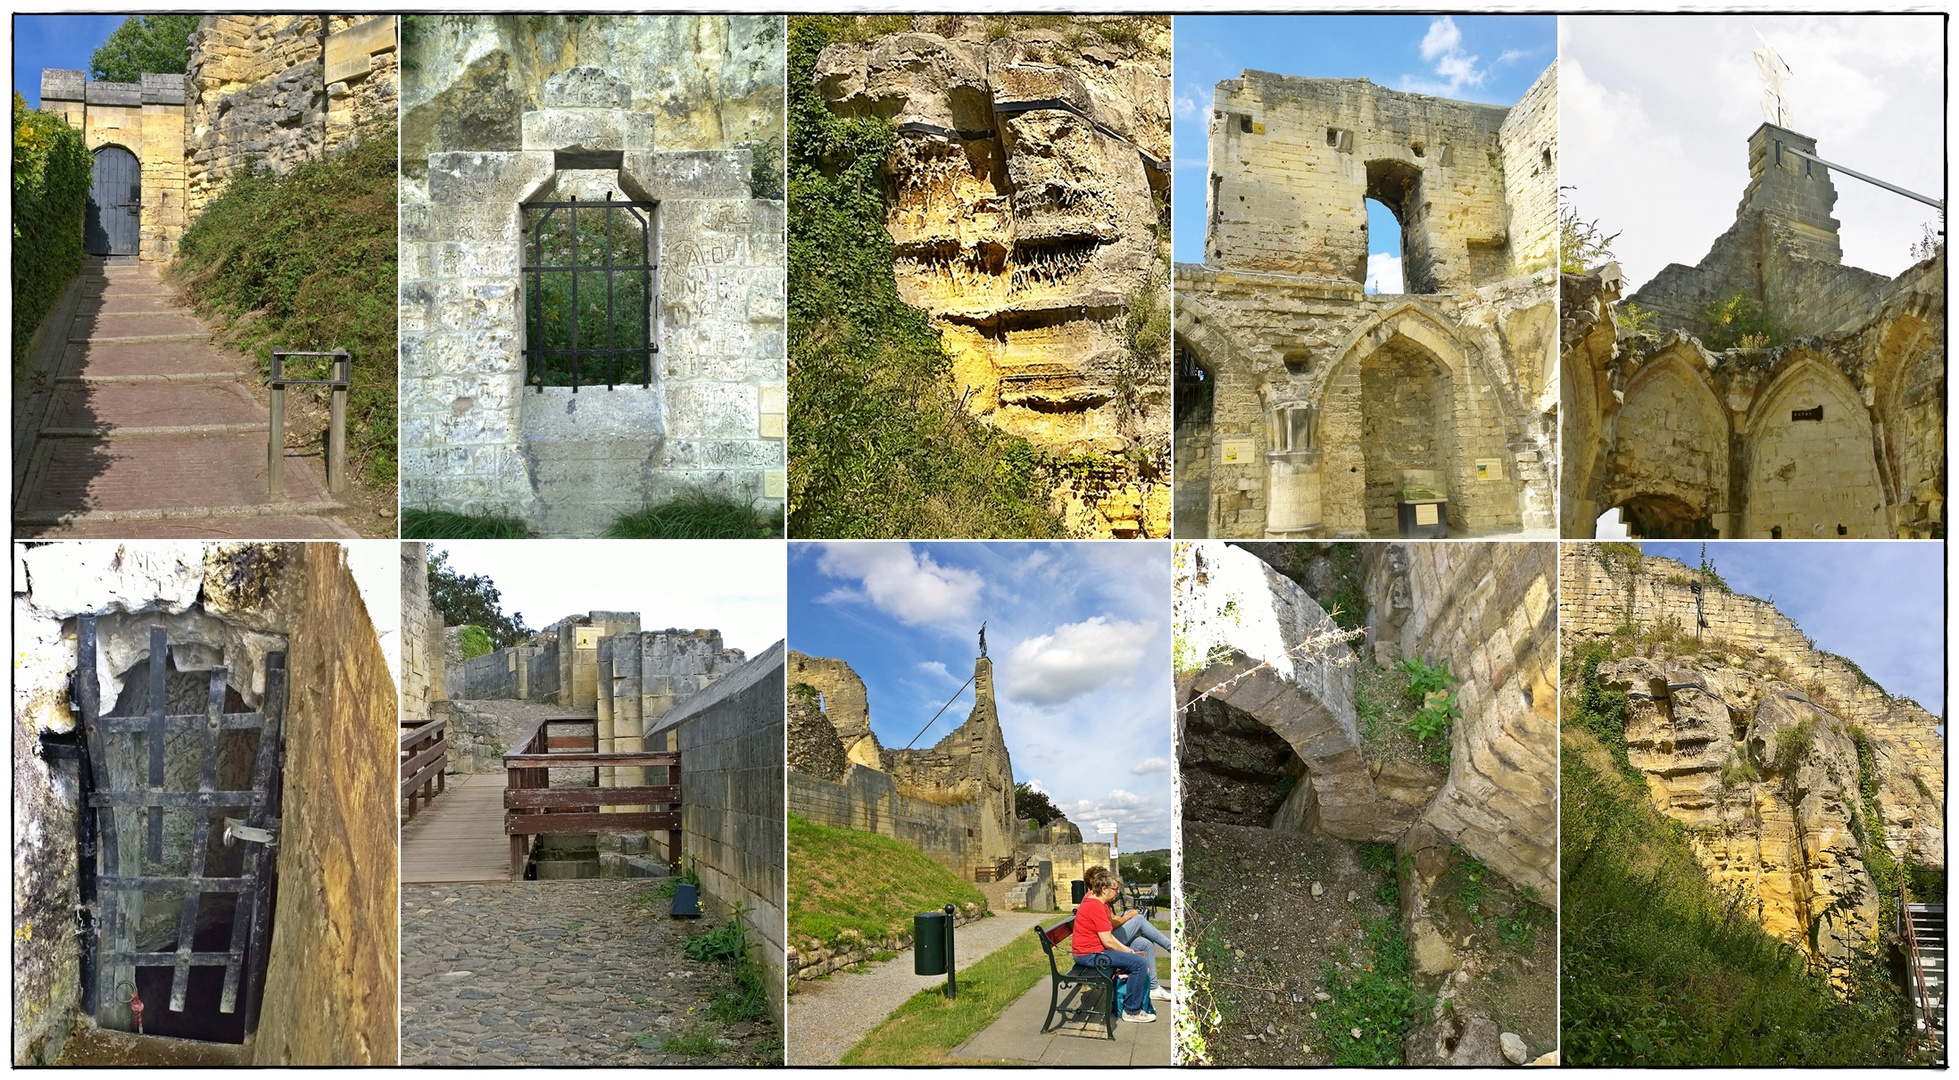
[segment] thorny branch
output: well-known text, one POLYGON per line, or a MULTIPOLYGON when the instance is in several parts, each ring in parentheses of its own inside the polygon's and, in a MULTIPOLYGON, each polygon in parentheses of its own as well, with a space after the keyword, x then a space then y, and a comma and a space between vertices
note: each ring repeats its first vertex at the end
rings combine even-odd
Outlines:
MULTIPOLYGON (((1282 658, 1293 659, 1311 658, 1332 666, 1343 666, 1354 662, 1355 655, 1350 651, 1343 655, 1331 654, 1332 645, 1350 642, 1365 635, 1365 629, 1345 630, 1330 628, 1313 632, 1298 644, 1284 651, 1282 658)), ((1201 701, 1227 690, 1243 680, 1265 669, 1276 669, 1276 660, 1267 660, 1207 689, 1179 707, 1176 712, 1182 713, 1201 701)))

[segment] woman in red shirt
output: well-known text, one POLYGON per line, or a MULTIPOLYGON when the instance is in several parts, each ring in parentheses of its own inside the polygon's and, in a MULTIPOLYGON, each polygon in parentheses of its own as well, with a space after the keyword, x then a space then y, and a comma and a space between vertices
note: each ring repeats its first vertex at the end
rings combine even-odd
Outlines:
POLYGON ((1124 990, 1123 1021, 1139 1023, 1153 1022, 1157 1017, 1146 1006, 1150 982, 1149 963, 1145 956, 1121 943, 1115 936, 1110 904, 1119 895, 1120 883, 1106 867, 1094 866, 1085 871, 1084 880, 1090 890, 1076 910, 1072 946, 1077 968, 1093 967, 1096 954, 1105 955, 1112 966, 1129 974, 1124 990))

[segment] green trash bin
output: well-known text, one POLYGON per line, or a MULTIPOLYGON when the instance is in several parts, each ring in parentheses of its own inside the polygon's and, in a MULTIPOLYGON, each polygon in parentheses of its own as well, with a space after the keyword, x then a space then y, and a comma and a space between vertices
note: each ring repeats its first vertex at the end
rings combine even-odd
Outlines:
POLYGON ((916 914, 914 918, 914 940, 915 974, 921 976, 937 976, 946 974, 948 969, 948 948, 950 915, 936 911, 916 914))
POLYGON ((1071 883, 1071 902, 1078 907, 1087 895, 1088 890, 1085 880, 1075 878, 1071 883))

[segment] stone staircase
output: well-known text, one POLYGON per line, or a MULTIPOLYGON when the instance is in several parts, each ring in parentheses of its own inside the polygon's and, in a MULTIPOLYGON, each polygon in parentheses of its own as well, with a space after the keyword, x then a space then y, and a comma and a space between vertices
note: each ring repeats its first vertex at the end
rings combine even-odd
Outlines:
POLYGON ((251 392, 258 375, 245 359, 212 343, 212 332, 191 312, 176 305, 154 266, 127 259, 91 259, 83 271, 82 297, 69 327, 49 330, 62 335, 61 356, 33 427, 24 472, 16 482, 14 521, 16 538, 244 538, 271 539, 355 538, 360 534, 331 515, 346 508, 328 495, 317 463, 288 452, 284 467, 286 498, 275 503, 267 498, 268 417, 251 392))

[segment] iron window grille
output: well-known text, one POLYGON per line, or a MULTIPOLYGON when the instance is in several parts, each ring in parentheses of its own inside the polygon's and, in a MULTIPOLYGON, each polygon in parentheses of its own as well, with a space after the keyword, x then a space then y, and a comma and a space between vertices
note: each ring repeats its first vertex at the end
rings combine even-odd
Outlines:
POLYGON ((658 292, 656 203, 614 200, 610 191, 604 200, 527 203, 521 206, 526 318, 526 383, 542 394, 544 386, 606 385, 608 391, 625 382, 650 388, 657 343, 653 338, 658 292))

